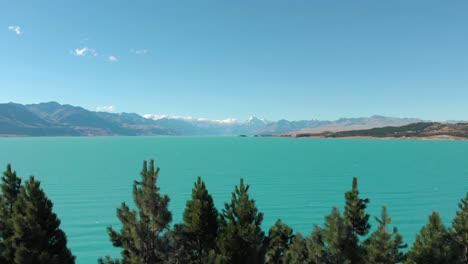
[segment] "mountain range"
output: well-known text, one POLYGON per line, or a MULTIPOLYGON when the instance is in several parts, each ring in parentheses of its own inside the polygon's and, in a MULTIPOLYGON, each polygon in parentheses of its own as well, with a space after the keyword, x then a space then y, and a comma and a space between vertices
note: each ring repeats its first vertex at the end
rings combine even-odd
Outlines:
POLYGON ((344 118, 332 121, 320 120, 311 120, 291 121, 287 120, 269 121, 255 117, 251 117, 243 123, 231 119, 225 120, 215 120, 147 115, 143 116, 133 113, 112 113, 91 111, 81 107, 53 102, 30 104, 4 103, 0 105, 0 136, 115 136, 119 135, 132 136, 163 135, 201 136, 254 135, 268 135, 292 133, 298 131, 304 132, 331 131, 341 131, 389 126, 399 126, 419 122, 421 119, 376 116, 357 118, 344 118))

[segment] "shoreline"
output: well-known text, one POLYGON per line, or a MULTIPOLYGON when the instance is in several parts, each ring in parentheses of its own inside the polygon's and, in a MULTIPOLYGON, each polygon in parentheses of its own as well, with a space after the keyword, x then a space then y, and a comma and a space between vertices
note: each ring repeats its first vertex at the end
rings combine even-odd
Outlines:
POLYGON ((248 135, 250 136, 242 135, 212 135, 202 136, 198 135, 194 136, 166 135, 141 135, 137 136, 119 135, 103 135, 81 136, 69 136, 65 135, 61 136, 39 136, 17 135, 0 135, 0 139, 5 138, 105 138, 122 137, 133 138, 156 137, 170 137, 174 138, 183 137, 188 137, 192 138, 197 137, 201 138, 214 137, 224 137, 257 138, 286 138, 297 139, 301 138, 314 139, 344 139, 351 140, 355 139, 357 140, 361 139, 372 140, 411 140, 430 141, 428 140, 437 141, 467 141, 468 138, 462 137, 453 136, 445 135, 434 136, 414 137, 388 137, 360 136, 347 136, 337 137, 318 135, 297 135, 281 134, 279 135, 248 135))
POLYGON ((468 140, 468 138, 453 136, 446 135, 436 136, 412 137, 384 137, 362 136, 352 136, 334 137, 320 136, 322 135, 312 136, 314 135, 307 136, 285 135, 272 135, 268 136, 262 136, 265 137, 269 137, 292 138, 306 138, 329 139, 358 139, 381 140, 423 140, 446 141, 464 141, 468 140))

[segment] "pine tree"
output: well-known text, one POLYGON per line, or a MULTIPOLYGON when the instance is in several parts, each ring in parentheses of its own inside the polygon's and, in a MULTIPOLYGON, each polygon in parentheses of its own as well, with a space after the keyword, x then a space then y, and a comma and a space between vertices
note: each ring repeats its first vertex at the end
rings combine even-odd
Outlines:
POLYGON ((235 187, 235 191, 232 194, 231 202, 225 204, 225 208, 220 218, 220 230, 217 241, 217 245, 218 253, 216 257, 216 263, 235 263, 252 264, 263 263, 264 255, 264 233, 261 228, 261 224, 263 219, 263 214, 259 212, 253 199, 250 199, 248 192, 249 186, 244 184, 243 179, 240 179, 240 185, 235 187))
POLYGON ((323 231, 317 224, 314 228, 314 229, 307 239, 306 242, 308 254, 308 262, 312 264, 319 264, 326 263, 327 253, 325 247, 325 245, 323 235, 323 231))
POLYGON ((307 245, 306 246, 306 241, 302 235, 301 233, 297 233, 293 238, 290 247, 286 250, 282 259, 282 263, 288 264, 291 263, 305 264, 309 264, 308 259, 309 259, 307 245))
MULTIPOLYGON (((184 230, 183 224, 176 224, 172 229, 165 233, 163 238, 166 242, 164 243, 165 247, 160 250, 167 252, 167 259, 165 260, 165 264, 184 264, 194 262, 193 258, 194 254, 193 251, 188 249, 189 243, 192 238, 188 238, 184 230)), ((208 258, 205 263, 209 263, 208 258)))
POLYGON ((402 238, 395 227, 392 234, 388 230, 388 226, 391 222, 391 218, 387 214, 387 210, 385 206, 382 209, 381 219, 375 217, 379 225, 378 229, 370 236, 366 242, 366 263, 371 264, 390 264, 401 263, 404 259, 404 253, 400 251, 407 246, 402 243, 402 238))
POLYGON ((369 214, 366 213, 365 210, 370 199, 360 199, 359 195, 357 177, 353 177, 352 190, 345 193, 346 206, 345 207, 344 217, 346 224, 351 226, 354 233, 360 236, 364 236, 368 233, 370 228, 369 219, 369 214))
POLYGON ((468 263, 468 191, 464 199, 462 199, 458 206, 459 206, 459 210, 457 211, 456 216, 453 221, 452 226, 451 235, 459 250, 459 258, 461 263, 468 263))
POLYGON ((408 253, 407 262, 405 263, 414 264, 426 263, 437 264, 451 264, 456 263, 457 259, 454 250, 454 246, 440 216, 437 212, 433 212, 429 219, 428 224, 423 227, 417 236, 412 248, 408 253))
POLYGON ((5 246, 12 237, 14 229, 12 220, 13 206, 16 201, 20 191, 21 183, 21 179, 16 175, 16 171, 13 171, 10 164, 8 164, 6 170, 1 178, 0 213, 0 263, 6 263, 14 261, 14 252, 13 248, 5 246))
POLYGON ((14 233, 12 239, 12 244, 10 247, 15 249, 14 263, 19 264, 62 264, 75 263, 75 258, 67 247, 67 240, 64 232, 59 228, 60 222, 56 214, 52 211, 53 205, 51 201, 47 198, 44 192, 40 187, 40 182, 36 181, 34 177, 30 177, 21 190, 14 205, 12 217, 14 225, 14 233))
POLYGON ((292 236, 293 231, 291 227, 281 221, 279 218, 274 225, 270 228, 268 238, 265 263, 272 264, 277 264, 282 263, 281 259, 285 252, 290 246, 293 235, 292 236))
POLYGON ((396 257, 402 261, 405 261, 406 259, 406 253, 401 252, 402 250, 407 248, 408 246, 407 244, 403 242, 403 238, 401 234, 399 234, 398 229, 399 228, 395 227, 393 229, 393 244, 391 254, 390 252, 391 255, 396 257))
POLYGON ((98 259, 98 264, 120 264, 122 263, 118 260, 115 260, 110 257, 111 256, 106 256, 106 257, 98 259))
POLYGON ((326 217, 325 227, 323 231, 323 241, 324 241, 327 253, 327 259, 326 263, 335 264, 348 264, 353 263, 350 256, 354 254, 350 251, 355 250, 354 245, 358 242, 354 241, 355 237, 350 235, 350 228, 346 225, 344 220, 337 208, 333 208, 331 214, 326 217))
POLYGON ((359 242, 359 236, 363 236, 367 235, 370 229, 369 219, 370 215, 366 213, 367 204, 369 203, 369 199, 361 199, 359 196, 358 183, 356 177, 354 177, 352 183, 352 189, 345 193, 345 202, 344 221, 347 227, 347 231, 348 239, 348 245, 349 249, 347 253, 349 253, 348 257, 351 263, 358 263, 362 262, 363 250, 359 242))
POLYGON ((210 250, 214 249, 216 244, 215 243, 218 231, 218 212, 214 204, 212 197, 207 190, 204 182, 203 182, 199 176, 192 190, 192 199, 187 202, 183 216, 182 233, 184 245, 183 244, 184 250, 188 256, 188 261, 184 263, 196 263, 201 264, 207 262, 210 250))
POLYGON ((14 203, 16 200, 20 192, 21 183, 21 179, 16 175, 16 171, 12 170, 11 164, 8 164, 6 170, 3 174, 2 178, 1 179, 2 183, 1 184, 2 196, 4 201, 5 209, 6 209, 8 214, 11 215, 13 208, 14 203))
POLYGON ((160 189, 157 184, 159 168, 155 169, 153 160, 151 160, 149 166, 144 160, 141 176, 141 182, 135 181, 133 187, 133 197, 137 210, 131 210, 124 202, 117 210, 117 215, 122 224, 121 232, 116 231, 111 227, 108 228, 110 239, 115 247, 122 247, 122 263, 129 264, 148 264, 163 263, 167 255, 164 249, 165 245, 164 234, 168 229, 173 216, 168 209, 169 197, 160 193, 160 189))

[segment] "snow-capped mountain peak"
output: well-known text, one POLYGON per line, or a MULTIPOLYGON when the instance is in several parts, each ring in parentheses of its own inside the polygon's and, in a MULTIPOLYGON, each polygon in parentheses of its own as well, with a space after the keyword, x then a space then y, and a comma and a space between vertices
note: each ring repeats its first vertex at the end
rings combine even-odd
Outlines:
POLYGON ((246 122, 249 123, 260 123, 265 124, 269 122, 264 118, 259 118, 255 116, 250 116, 247 120, 246 122))

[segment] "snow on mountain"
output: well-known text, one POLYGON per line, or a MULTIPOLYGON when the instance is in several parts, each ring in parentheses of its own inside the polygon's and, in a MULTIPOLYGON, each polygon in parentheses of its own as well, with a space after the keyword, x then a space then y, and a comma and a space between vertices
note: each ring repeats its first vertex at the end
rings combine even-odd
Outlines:
POLYGON ((226 124, 233 124, 237 122, 237 120, 233 118, 222 119, 218 120, 217 119, 199 118, 188 116, 174 116, 166 115, 150 114, 146 114, 142 116, 144 117, 153 120, 167 119, 171 119, 182 120, 190 122, 205 122, 209 123, 226 124))
POLYGON ((90 111, 84 108, 55 102, 24 105, 11 103, 5 104, 0 104, 0 135, 27 135, 36 136, 55 135, 170 135, 211 135, 215 136, 238 135, 266 135, 291 133, 299 131, 303 132, 318 131, 341 131, 372 128, 388 126, 400 126, 420 122, 420 119, 376 116, 357 118, 342 118, 334 121, 322 120, 305 120, 293 121, 285 120, 271 121, 253 116, 249 117, 246 121, 240 122, 233 118, 219 119, 200 118, 189 116, 177 116, 149 114, 143 116, 133 113, 114 113, 90 111))

